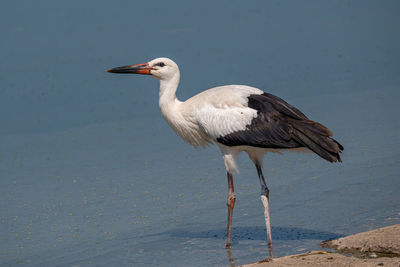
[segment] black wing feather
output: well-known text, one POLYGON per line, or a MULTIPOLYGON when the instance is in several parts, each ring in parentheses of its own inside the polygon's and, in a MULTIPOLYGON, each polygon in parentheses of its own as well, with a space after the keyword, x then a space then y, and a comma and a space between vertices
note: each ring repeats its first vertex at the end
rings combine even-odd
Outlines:
POLYGON ((247 126, 246 130, 239 131, 217 138, 217 141, 228 146, 236 146, 243 145, 266 148, 289 148, 306 147, 313 151, 325 159, 331 162, 341 161, 339 154, 344 147, 335 140, 331 138, 332 132, 327 128, 321 124, 308 119, 303 113, 280 98, 268 93, 254 94, 248 97, 248 107, 257 110, 257 117, 252 120, 251 124, 247 126))

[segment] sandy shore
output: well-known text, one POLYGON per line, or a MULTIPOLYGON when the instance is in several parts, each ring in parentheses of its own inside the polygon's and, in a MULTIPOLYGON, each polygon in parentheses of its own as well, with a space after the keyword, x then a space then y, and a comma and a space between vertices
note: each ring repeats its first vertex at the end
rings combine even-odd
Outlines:
POLYGON ((282 267, 289 266, 297 266, 301 267, 312 266, 393 266, 400 267, 400 224, 382 228, 371 231, 352 235, 334 240, 323 242, 321 246, 328 248, 332 248, 340 252, 356 256, 347 256, 337 253, 333 253, 326 251, 312 251, 304 254, 292 255, 274 259, 272 262, 260 262, 242 266, 251 267, 271 267, 278 266, 282 267))

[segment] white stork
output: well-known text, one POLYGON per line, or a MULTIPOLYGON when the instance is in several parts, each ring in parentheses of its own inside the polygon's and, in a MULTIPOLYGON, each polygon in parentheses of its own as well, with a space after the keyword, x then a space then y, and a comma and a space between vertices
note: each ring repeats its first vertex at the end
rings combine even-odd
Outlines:
POLYGON ((246 152, 255 165, 261 186, 261 198, 264 209, 270 260, 273 258, 273 252, 269 211, 269 191, 262 172, 263 156, 269 151, 305 148, 314 152, 323 158, 331 162, 341 162, 339 154, 344 148, 338 142, 331 138, 332 134, 330 130, 321 124, 307 118, 303 113, 280 98, 256 88, 242 85, 232 85, 217 87, 204 91, 183 102, 175 98, 180 78, 180 72, 177 64, 169 58, 157 58, 147 63, 113 68, 106 71, 113 73, 131 73, 151 75, 160 81, 159 96, 159 106, 166 121, 185 141, 197 148, 214 142, 221 150, 227 173, 228 183, 228 191, 227 204, 228 210, 226 247, 231 248, 231 231, 232 215, 236 197, 234 192, 233 173, 237 173, 235 158, 242 151, 246 152))

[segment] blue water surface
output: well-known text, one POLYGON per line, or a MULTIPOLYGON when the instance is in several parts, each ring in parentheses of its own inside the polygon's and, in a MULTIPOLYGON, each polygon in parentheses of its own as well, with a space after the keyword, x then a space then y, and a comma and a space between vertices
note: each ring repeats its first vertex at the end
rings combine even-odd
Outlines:
POLYGON ((163 120, 158 107, 158 82, 149 77, 129 75, 112 75, 105 72, 106 68, 145 62, 160 56, 170 57, 180 65, 182 78, 177 97, 183 100, 205 89, 224 84, 248 84, 280 96, 312 118, 330 128, 345 148, 341 164, 331 164, 312 154, 284 153, 265 156, 265 174, 270 189, 272 233, 276 257, 318 249, 321 241, 400 222, 400 125, 398 117, 400 113, 400 22, 398 1, 129 1, 22 1, 2 2, 0 15, 0 266, 228 266, 255 262, 268 257, 259 184, 255 168, 245 155, 239 157, 240 174, 234 177, 237 199, 234 213, 231 252, 224 249, 226 234, 226 173, 217 147, 210 147, 198 152, 180 140, 163 120))

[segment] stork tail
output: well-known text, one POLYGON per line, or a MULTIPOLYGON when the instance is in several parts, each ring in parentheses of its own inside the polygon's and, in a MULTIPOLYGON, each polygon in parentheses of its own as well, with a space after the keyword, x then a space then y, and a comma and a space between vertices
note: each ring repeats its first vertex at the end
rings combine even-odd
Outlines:
POLYGON ((316 153, 323 158, 331 162, 341 162, 340 154, 344 148, 341 144, 332 138, 331 139, 332 134, 330 130, 321 124, 310 120, 290 120, 293 127, 293 133, 295 140, 304 146, 316 153))

